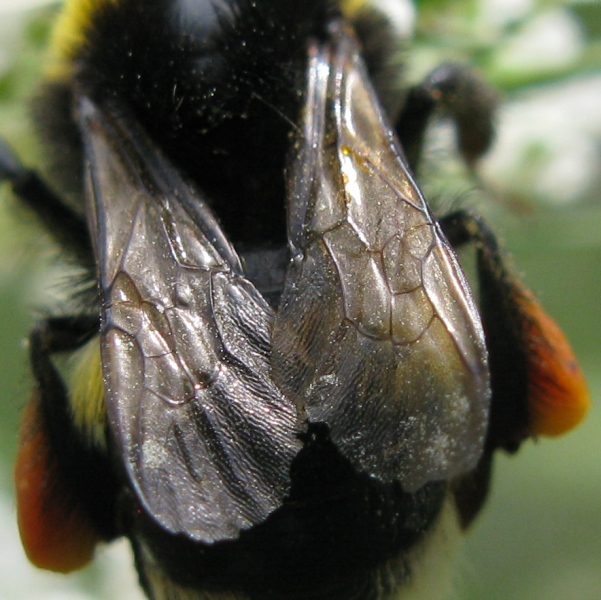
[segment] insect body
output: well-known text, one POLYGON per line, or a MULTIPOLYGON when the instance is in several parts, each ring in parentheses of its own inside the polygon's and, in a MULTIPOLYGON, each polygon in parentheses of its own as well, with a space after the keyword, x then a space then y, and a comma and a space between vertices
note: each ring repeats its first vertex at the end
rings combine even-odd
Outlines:
POLYGON ((386 115, 372 84, 356 37, 349 7, 313 0, 296 7, 285 1, 101 0, 68 4, 59 32, 67 40, 41 92, 40 125, 58 158, 59 188, 76 202, 69 206, 5 150, 0 157, 5 178, 98 283, 98 295, 88 292, 82 315, 48 319, 31 333, 31 355, 36 384, 16 472, 22 539, 33 561, 50 569, 69 570, 88 560, 97 541, 125 535, 131 540, 142 585, 150 598, 386 599, 412 591, 432 598, 427 571, 418 567, 431 545, 448 538, 449 522, 464 528, 478 511, 486 492, 493 450, 515 448, 528 435, 563 431, 581 417, 586 395, 575 367, 561 393, 555 384, 573 365, 571 354, 551 338, 557 331, 529 294, 507 273, 490 232, 476 216, 460 213, 436 222, 417 185, 389 119, 395 119, 409 157, 419 157, 420 131, 438 97, 448 98, 471 77, 452 67, 428 79, 397 114, 386 115), (454 245, 476 242, 481 286, 479 311, 443 228, 454 245), (99 382, 95 389, 67 383, 53 361, 57 351, 80 352, 80 380, 99 382), (541 394, 535 387, 543 378, 551 383, 541 394))

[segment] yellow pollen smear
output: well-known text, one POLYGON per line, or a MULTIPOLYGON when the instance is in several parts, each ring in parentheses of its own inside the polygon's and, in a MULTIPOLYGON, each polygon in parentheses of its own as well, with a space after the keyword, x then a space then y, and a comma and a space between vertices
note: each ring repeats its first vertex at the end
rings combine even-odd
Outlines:
POLYGON ((105 430, 106 424, 106 408, 104 400, 104 392, 99 338, 95 337, 72 356, 73 367, 70 378, 69 391, 74 423, 77 428, 83 432, 87 439, 91 441, 100 448, 105 448, 106 444, 105 430))

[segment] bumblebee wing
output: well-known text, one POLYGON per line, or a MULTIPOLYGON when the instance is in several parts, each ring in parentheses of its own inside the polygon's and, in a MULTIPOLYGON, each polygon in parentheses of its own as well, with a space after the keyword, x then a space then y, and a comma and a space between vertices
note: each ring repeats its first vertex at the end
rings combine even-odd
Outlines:
POLYGON ((398 479, 408 491, 417 489, 427 481, 444 479, 473 468, 481 455, 487 425, 490 392, 486 350, 480 321, 464 276, 455 257, 407 169, 397 142, 382 116, 352 36, 339 27, 328 44, 313 44, 308 71, 308 90, 301 131, 289 172, 289 235, 294 257, 288 274, 274 330, 274 373, 281 387, 305 411, 310 422, 326 422, 333 441, 355 467, 384 480, 398 479))
POLYGON ((274 315, 257 290, 243 277, 239 261, 199 194, 187 185, 125 112, 96 104, 84 97, 79 102, 79 119, 87 161, 87 209, 99 267, 103 309, 101 339, 107 408, 111 430, 124 463, 127 477, 141 504, 162 527, 207 542, 238 537, 240 531, 264 520, 280 504, 289 487, 289 464, 299 448, 297 409, 282 396, 269 377, 270 329, 274 315))

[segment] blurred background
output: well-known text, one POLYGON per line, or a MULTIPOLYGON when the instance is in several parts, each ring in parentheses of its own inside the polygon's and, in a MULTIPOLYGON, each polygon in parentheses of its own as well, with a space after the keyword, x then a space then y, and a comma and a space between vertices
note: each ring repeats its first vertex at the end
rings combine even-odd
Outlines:
MULTIPOLYGON (((493 492, 486 508, 474 527, 458 562, 454 599, 466 600, 601 600, 601 1, 508 0, 421 0, 407 11, 415 10, 415 41, 406 55, 408 80, 417 81, 439 63, 454 59, 475 65, 503 96, 496 145, 480 168, 481 186, 477 186, 454 154, 447 123, 433 126, 423 176, 427 195, 443 206, 459 204, 476 208, 493 223, 520 274, 568 335, 587 375, 593 404, 585 424, 565 437, 526 443, 516 456, 497 458, 493 492)), ((20 415, 30 388, 24 339, 36 315, 42 315, 48 296, 56 291, 57 269, 52 248, 4 190, 0 190, 0 580, 0 600, 114 600, 139 598, 127 548, 122 544, 103 549, 93 567, 69 578, 37 571, 27 563, 19 543, 15 523, 12 476, 20 415)), ((44 62, 43 51, 56 5, 42 0, 0 0, 0 133, 33 165, 38 157, 27 117, 27 102, 44 62)))

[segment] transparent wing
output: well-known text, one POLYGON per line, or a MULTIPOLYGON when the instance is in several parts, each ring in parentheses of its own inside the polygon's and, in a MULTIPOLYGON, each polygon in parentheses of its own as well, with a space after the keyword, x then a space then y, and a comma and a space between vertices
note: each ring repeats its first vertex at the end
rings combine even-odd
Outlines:
POLYGON ((273 334, 275 377, 284 392, 303 410, 309 421, 328 423, 332 440, 355 467, 383 480, 399 479, 407 490, 415 490, 428 481, 443 479, 473 468, 481 454, 487 425, 490 393, 486 351, 480 321, 467 285, 457 261, 407 169, 397 142, 384 122, 352 36, 340 27, 327 44, 313 44, 308 72, 308 91, 302 127, 290 167, 289 236, 294 259, 287 278, 273 334))
POLYGON ((239 260, 198 194, 185 183, 130 119, 113 117, 119 112, 95 106, 88 98, 80 100, 79 115, 87 161, 87 208, 99 266, 103 309, 101 338, 107 405, 111 430, 123 458, 128 480, 147 511, 162 527, 206 542, 237 537, 240 531, 261 522, 277 508, 289 489, 289 465, 299 448, 297 410, 271 382, 269 358, 273 313, 256 289, 242 276, 239 260))

